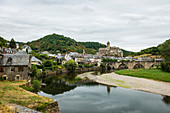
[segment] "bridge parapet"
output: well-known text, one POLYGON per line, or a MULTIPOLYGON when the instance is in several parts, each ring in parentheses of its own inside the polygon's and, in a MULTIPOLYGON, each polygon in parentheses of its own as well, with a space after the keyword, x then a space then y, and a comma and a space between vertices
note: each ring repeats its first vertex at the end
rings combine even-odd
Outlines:
POLYGON ((154 66, 157 65, 161 65, 162 61, 132 61, 128 62, 111 62, 105 63, 107 69, 107 67, 110 67, 112 69, 123 69, 121 68, 127 69, 142 68, 149 69, 154 66))

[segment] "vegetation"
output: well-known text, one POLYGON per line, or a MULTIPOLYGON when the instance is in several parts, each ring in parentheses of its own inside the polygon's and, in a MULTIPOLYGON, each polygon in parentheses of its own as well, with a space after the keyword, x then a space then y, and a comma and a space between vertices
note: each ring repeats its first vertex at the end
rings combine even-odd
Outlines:
POLYGON ((33 83, 32 87, 33 87, 34 92, 36 92, 36 93, 40 91, 41 82, 38 80, 33 80, 33 82, 31 83, 33 83))
POLYGON ((130 60, 121 60, 118 62, 130 62, 130 60))
POLYGON ((7 82, 0 82, 0 103, 1 101, 0 108, 0 112, 4 113, 7 112, 8 112, 8 110, 7 105, 8 107, 10 103, 12 103, 27 107, 32 109, 36 109, 40 106, 46 103, 51 103, 53 100, 49 98, 40 96, 36 94, 28 92, 29 91, 26 91, 20 87, 18 86, 25 84, 26 82, 27 81, 11 82, 5 81, 7 82))
POLYGON ((114 72, 121 75, 124 75, 136 77, 144 78, 156 80, 168 82, 170 82, 170 73, 164 72, 159 69, 135 69, 131 70, 119 70, 114 72))
POLYGON ((160 50, 161 55, 164 59, 165 60, 164 63, 161 64, 161 68, 163 71, 170 72, 170 39, 168 40, 166 40, 162 45, 161 44, 159 48, 160 50))
POLYGON ((158 55, 160 55, 159 45, 160 46, 159 44, 157 47, 152 47, 144 49, 139 52, 132 53, 131 55, 134 56, 145 54, 158 55))
POLYGON ((96 52, 96 50, 89 48, 87 48, 79 43, 75 41, 75 40, 68 37, 66 37, 62 35, 54 34, 50 34, 52 35, 48 35, 35 41, 29 42, 26 44, 30 45, 33 50, 37 52, 40 51, 50 51, 52 53, 57 53, 57 51, 62 52, 60 53, 65 53, 71 51, 75 51, 81 53, 83 52, 83 49, 85 49, 87 53, 95 54, 96 52))
POLYGON ((106 58, 102 59, 102 62, 118 62, 118 60, 114 59, 104 59, 106 58))
POLYGON ((70 60, 68 61, 64 64, 64 65, 66 69, 70 72, 74 72, 77 66, 76 62, 74 60, 70 60))
POLYGON ((10 42, 9 43, 9 47, 12 48, 16 48, 16 43, 14 39, 12 38, 10 42))
POLYGON ((75 80, 77 81, 81 81, 83 79, 80 77, 76 76, 75 80))
POLYGON ((7 45, 7 43, 8 41, 1 37, 0 38, 0 47, 6 47, 7 45))
POLYGON ((77 42, 80 44, 86 47, 87 48, 89 48, 94 49, 98 51, 99 48, 105 48, 107 46, 98 42, 77 42))
POLYGON ((31 77, 38 77, 39 76, 41 72, 40 73, 40 69, 38 69, 36 65, 31 65, 31 69, 29 70, 33 73, 30 74, 31 77))

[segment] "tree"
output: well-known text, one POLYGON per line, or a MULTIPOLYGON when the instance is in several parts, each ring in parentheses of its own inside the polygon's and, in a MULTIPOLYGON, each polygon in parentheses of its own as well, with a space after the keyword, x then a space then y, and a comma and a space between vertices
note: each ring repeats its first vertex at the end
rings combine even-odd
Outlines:
POLYGON ((162 56, 164 59, 164 63, 161 64, 161 68, 163 71, 170 72, 170 39, 168 40, 166 40, 161 46, 160 44, 159 50, 160 48, 160 52, 162 56))
POLYGON ((12 48, 16 48, 16 43, 14 39, 12 38, 9 44, 9 47, 12 48))
POLYGON ((32 70, 31 77, 38 77, 39 74, 40 76, 40 71, 37 67, 36 65, 31 65, 31 70, 30 68, 31 72, 32 70))
POLYGON ((43 63, 44 67, 52 67, 53 66, 53 62, 49 60, 47 60, 43 63))
POLYGON ((64 65, 66 69, 70 72, 74 72, 77 66, 77 64, 74 60, 70 59, 72 60, 68 60, 64 65))
POLYGON ((160 44, 159 50, 160 48, 160 52, 162 56, 165 60, 166 63, 170 63, 170 39, 168 40, 166 40, 161 46, 160 44))
POLYGON ((35 93, 36 91, 36 93, 40 91, 41 82, 38 80, 33 80, 33 86, 32 86, 35 93))

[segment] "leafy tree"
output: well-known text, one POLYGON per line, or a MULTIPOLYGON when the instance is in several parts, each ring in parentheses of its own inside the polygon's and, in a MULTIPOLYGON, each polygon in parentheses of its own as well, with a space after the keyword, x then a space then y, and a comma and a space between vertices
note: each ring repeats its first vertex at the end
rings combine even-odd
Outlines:
POLYGON ((68 60, 64 65, 69 72, 74 72, 77 66, 76 62, 75 61, 71 59, 72 60, 68 60))
POLYGON ((30 68, 31 72, 32 70, 31 77, 38 77, 40 75, 40 71, 37 67, 36 65, 31 65, 31 70, 30 68))
POLYGON ((16 43, 14 39, 12 38, 9 44, 9 47, 12 48, 16 48, 16 43))
POLYGON ((41 82, 38 80, 33 80, 33 85, 32 86, 35 93, 36 91, 36 93, 40 91, 41 82))
POLYGON ((44 67, 52 67, 53 65, 53 61, 49 60, 45 60, 47 61, 43 62, 44 67))
POLYGON ((162 56, 165 60, 166 63, 170 63, 170 39, 168 40, 166 40, 161 46, 160 44, 159 50, 160 48, 160 52, 162 56))
POLYGON ((161 64, 161 68, 163 71, 170 72, 170 39, 168 40, 166 40, 161 46, 160 44, 159 50, 160 48, 160 52, 162 56, 164 59, 164 63, 161 64))

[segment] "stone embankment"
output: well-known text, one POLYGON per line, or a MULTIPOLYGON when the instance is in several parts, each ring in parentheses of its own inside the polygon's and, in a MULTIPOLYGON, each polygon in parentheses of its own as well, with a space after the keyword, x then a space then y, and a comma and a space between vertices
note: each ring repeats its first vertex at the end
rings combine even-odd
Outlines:
POLYGON ((114 73, 109 73, 97 76, 98 75, 93 75, 92 72, 87 72, 89 73, 85 73, 78 75, 80 78, 85 79, 86 77, 91 80, 99 83, 107 85, 116 86, 127 88, 130 88, 131 89, 143 91, 150 92, 163 95, 170 96, 170 83, 166 82, 157 81, 148 79, 133 77, 121 75, 116 74, 113 72, 114 73))

